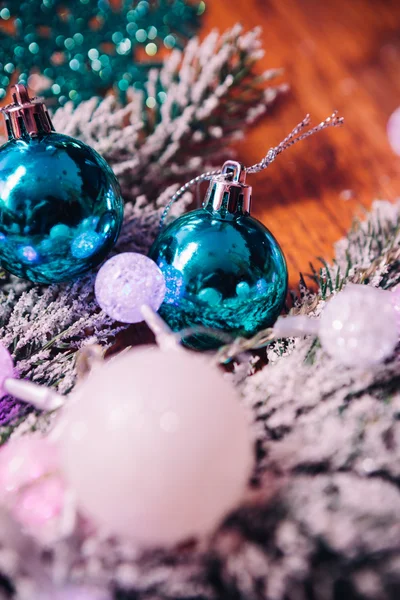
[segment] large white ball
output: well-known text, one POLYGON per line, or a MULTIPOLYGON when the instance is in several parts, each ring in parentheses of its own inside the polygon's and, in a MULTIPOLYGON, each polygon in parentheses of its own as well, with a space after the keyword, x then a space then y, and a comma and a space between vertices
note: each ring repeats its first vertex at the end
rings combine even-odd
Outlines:
POLYGON ((75 492, 78 504, 84 512, 109 533, 128 537, 143 546, 169 545, 211 532, 231 509, 240 502, 251 472, 253 462, 251 436, 247 417, 234 389, 218 370, 210 365, 204 357, 184 351, 163 352, 155 346, 133 350, 113 359, 89 376, 74 394, 64 412, 64 426, 61 438, 63 463, 66 477, 75 492))

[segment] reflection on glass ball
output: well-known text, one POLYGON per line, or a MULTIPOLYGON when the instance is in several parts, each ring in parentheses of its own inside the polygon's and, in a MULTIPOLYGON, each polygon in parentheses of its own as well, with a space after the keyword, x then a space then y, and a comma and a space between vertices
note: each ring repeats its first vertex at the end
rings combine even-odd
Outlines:
POLYGON ((71 245, 71 251, 74 257, 80 259, 89 257, 94 254, 101 243, 101 236, 94 231, 86 231, 76 236, 71 245))
POLYGON ((0 260, 3 267, 17 276, 41 283, 49 283, 73 280, 97 265, 105 258, 117 239, 122 222, 123 206, 118 183, 111 169, 100 155, 82 142, 61 134, 51 133, 37 138, 12 140, 0 148, 0 260))
POLYGON ((176 269, 173 266, 169 265, 163 261, 160 261, 158 265, 164 277, 165 282, 166 286, 166 294, 164 300, 165 303, 173 305, 178 305, 181 297, 184 295, 184 280, 182 274, 176 269))
MULTIPOLYGON (((164 275, 168 291, 159 313, 175 332, 189 327, 204 326, 236 336, 250 337, 261 329, 274 323, 282 308, 285 299, 287 286, 287 269, 283 254, 277 242, 268 229, 252 217, 242 215, 230 220, 215 217, 202 208, 186 214, 177 219, 162 231, 152 246, 149 256, 157 263, 164 275)), ((198 335, 185 341, 191 345, 204 348, 217 346, 220 342, 210 336, 198 335)))

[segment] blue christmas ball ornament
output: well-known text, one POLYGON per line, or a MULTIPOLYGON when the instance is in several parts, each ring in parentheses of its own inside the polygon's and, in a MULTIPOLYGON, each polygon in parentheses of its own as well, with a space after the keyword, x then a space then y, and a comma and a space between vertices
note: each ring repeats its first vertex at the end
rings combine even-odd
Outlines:
MULTIPOLYGON (((227 161, 223 168, 223 175, 211 181, 203 207, 179 217, 163 230, 156 239, 149 254, 164 274, 167 292, 159 313, 174 331, 202 326, 235 336, 250 337, 263 328, 272 325, 282 310, 287 290, 287 269, 285 259, 279 244, 269 230, 261 223, 250 215, 251 188, 245 184, 245 172, 239 163, 227 161)), ((188 344, 200 348, 211 348, 220 345, 222 341, 209 335, 199 334, 186 339, 188 344)))
POLYGON ((2 110, 6 123, 9 140, 0 149, 0 265, 15 275, 39 283, 47 284, 75 279, 100 263, 106 256, 116 241, 121 227, 123 215, 123 205, 118 183, 111 169, 102 157, 87 145, 73 138, 55 132, 44 103, 29 98, 25 85, 17 84, 13 98, 14 102, 2 110))

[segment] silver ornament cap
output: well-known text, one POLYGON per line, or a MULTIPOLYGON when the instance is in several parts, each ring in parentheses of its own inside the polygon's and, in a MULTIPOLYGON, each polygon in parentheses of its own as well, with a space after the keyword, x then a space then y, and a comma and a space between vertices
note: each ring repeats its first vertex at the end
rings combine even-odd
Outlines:
POLYGON ((246 171, 242 164, 236 161, 229 160, 224 163, 221 174, 217 175, 211 179, 210 183, 203 205, 206 210, 219 213, 223 216, 245 214, 250 214, 252 191, 252 187, 245 183, 246 171))
POLYGON ((27 136, 32 137, 47 133, 54 132, 55 130, 45 104, 36 98, 30 98, 26 86, 18 82, 13 88, 13 95, 12 93, 13 102, 0 110, 5 118, 6 126, 9 139, 19 139, 27 136))

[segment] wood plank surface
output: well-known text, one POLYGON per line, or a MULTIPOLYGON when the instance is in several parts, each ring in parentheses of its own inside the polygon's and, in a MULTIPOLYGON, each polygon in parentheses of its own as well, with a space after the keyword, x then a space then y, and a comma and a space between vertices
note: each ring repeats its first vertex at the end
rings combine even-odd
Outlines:
POLYGON ((386 128, 388 117, 400 104, 400 0, 228 0, 208 0, 202 35, 214 27, 223 30, 240 21, 246 30, 261 25, 265 55, 260 64, 260 70, 272 67, 282 67, 286 70, 282 81, 287 81, 291 88, 285 99, 277 104, 271 113, 250 131, 237 148, 239 159, 245 164, 256 162, 270 145, 276 145, 308 111, 315 125, 337 108, 346 121, 345 127, 323 132, 287 151, 266 171, 248 179, 253 186, 253 214, 269 227, 281 244, 288 260, 291 286, 297 285, 299 271, 309 272, 308 262, 319 255, 329 258, 333 256, 333 245, 346 231, 355 215, 377 198, 393 200, 400 195, 400 158, 393 153, 387 141, 386 128))

